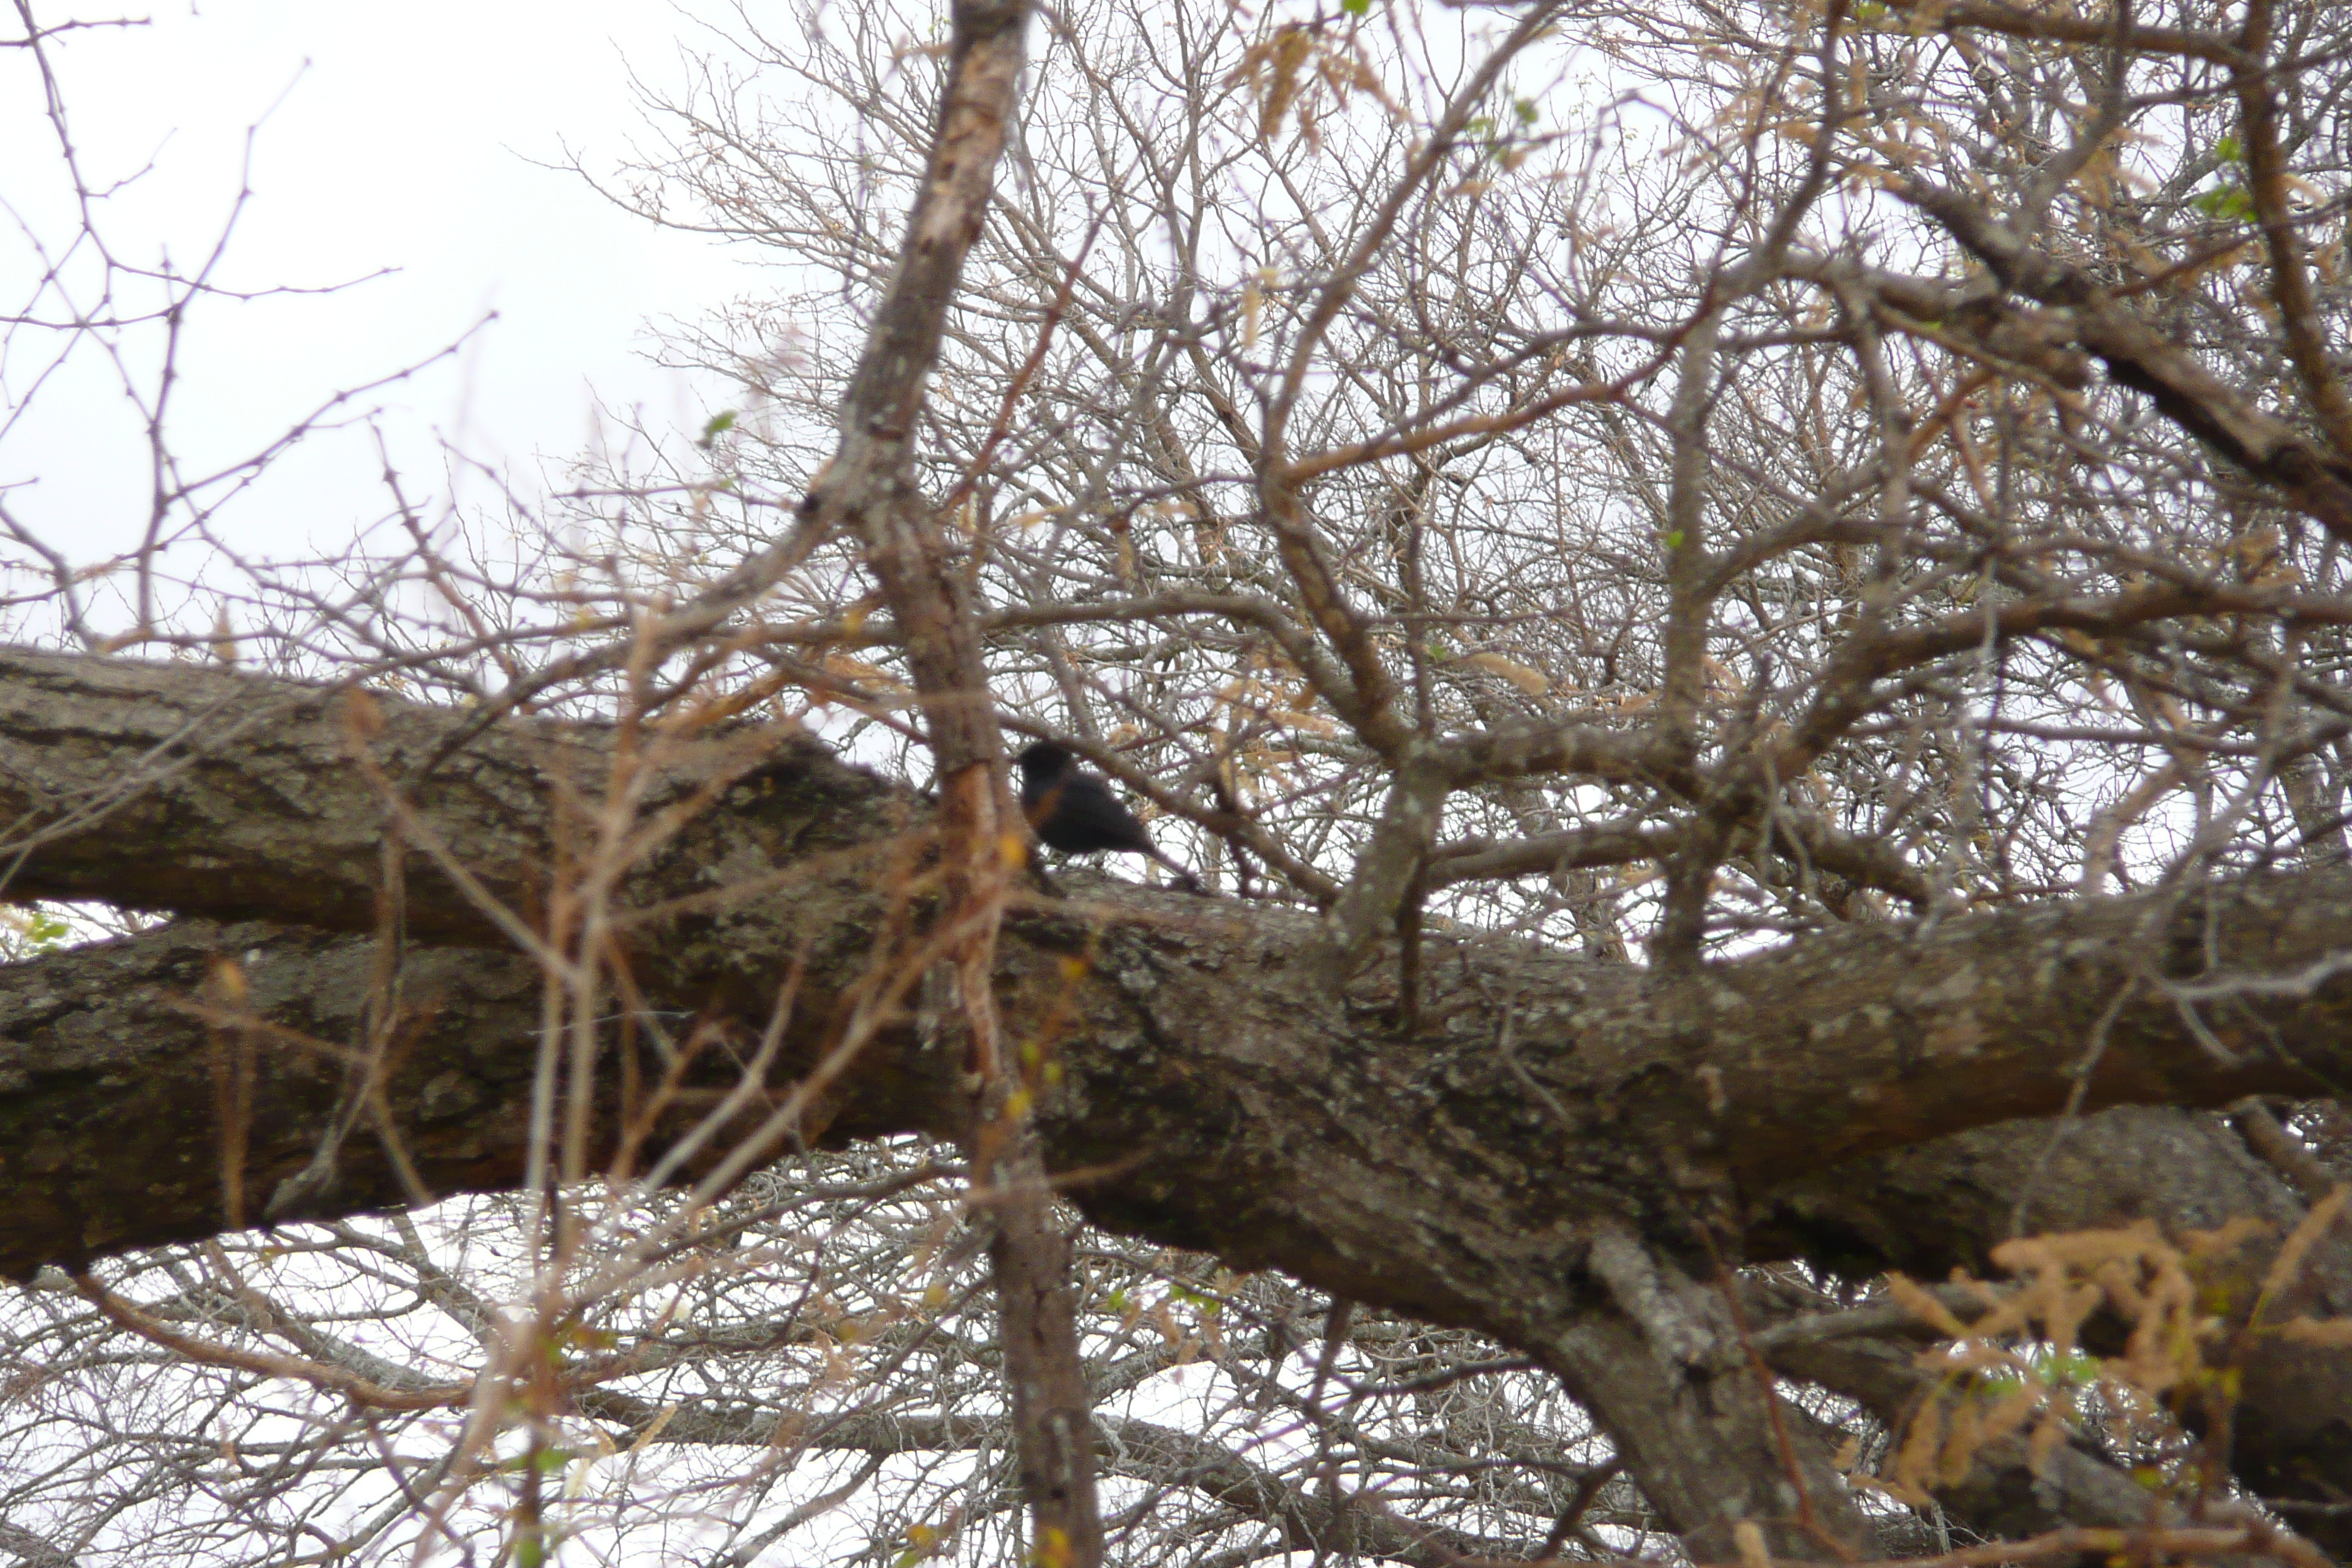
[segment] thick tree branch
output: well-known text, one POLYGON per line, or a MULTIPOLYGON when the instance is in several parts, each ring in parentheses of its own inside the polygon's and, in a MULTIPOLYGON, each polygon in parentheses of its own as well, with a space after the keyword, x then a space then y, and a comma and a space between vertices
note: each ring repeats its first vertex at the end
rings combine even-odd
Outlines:
MULTIPOLYGON (((2082 1077, 2085 1102, 2222 1103, 2250 1092, 2311 1092, 2352 1075, 2342 1016, 2352 985, 2334 966, 2352 942, 2352 879, 2321 872, 2220 887, 2181 901, 2121 900, 1947 921, 1926 937, 1894 929, 1818 938, 1678 982, 1564 958, 1519 943, 1473 943, 1445 965, 1423 1037, 1391 1039, 1370 1025, 1377 992, 1311 1005, 1291 983, 1312 919, 1159 898, 1110 885, 1086 905, 1039 904, 1015 911, 997 981, 1013 1005, 1054 1004, 1068 1081, 1047 1115, 1062 1164, 1122 1163, 1165 1144, 1171 1153, 1097 1188, 1097 1203, 1139 1203, 1165 1227, 1246 1234, 1255 1205, 1180 1195, 1179 1172, 1297 1169, 1323 1154, 1278 1152, 1286 1117, 1338 1124, 1425 1106, 1422 1177, 1454 1165, 1478 1188, 1528 1183, 1529 1213, 1625 1214, 1663 1236, 1685 1189, 1654 1168, 1664 1149, 1692 1150, 1727 1191, 1772 1188, 1842 1160, 2066 1104, 2082 1077), (1149 1114, 1154 1085, 1213 1085, 1238 1137, 1204 1152, 1200 1134, 1149 1114), (1505 1016, 1516 1047, 1494 1048, 1505 1016), (1094 954, 1075 978, 1062 961, 1094 954)), ((16 890, 232 916, 275 905, 294 920, 356 930, 373 919, 374 799, 343 758, 331 696, 260 679, 101 659, 18 658, 0 683, 0 799, 22 816, 16 890), (157 761, 158 742, 241 690, 269 724, 215 723, 231 743, 157 761), (153 782, 100 821, 69 815, 141 766, 153 782)), ((644 983, 674 1004, 762 1005, 794 952, 812 951, 810 985, 820 997, 862 973, 875 862, 924 831, 925 804, 795 742, 747 766, 739 737, 679 743, 679 790, 734 779, 623 889, 644 983)), ((508 725, 414 809, 463 866, 524 908, 553 840, 543 799, 565 781, 538 759, 556 754, 575 780, 593 777, 599 738, 580 727, 508 725)), ((871 1114, 844 1100, 845 1127, 937 1126, 903 1032, 854 1079, 871 1114)), ((410 880, 411 930, 484 944, 493 934, 422 857, 410 880)), ((379 753, 424 751, 461 716, 384 701, 379 753)), ((1360 1245, 1392 1246, 1391 1215, 1349 1219, 1331 1200, 1312 1205, 1339 1258, 1360 1245)))
MULTIPOLYGON (((1015 905, 993 975, 1005 1016, 1030 1021, 1062 1073, 1038 1116, 1048 1167, 1086 1173, 1072 1194, 1099 1221, 1434 1321, 1478 1328, 1545 1358, 1615 1426, 1738 1392, 1703 1362, 1680 1360, 1599 1243, 1627 1236, 1696 1314, 1718 1273, 1706 1248, 1755 1201, 1838 1163, 1997 1121, 2127 1101, 2221 1104, 2252 1092, 2308 1092, 2352 1079, 2352 876, 2320 871, 2170 895, 1948 920, 1931 931, 1860 931, 1675 977, 1568 959, 1520 942, 1465 943, 1430 963, 1421 1030, 1399 1036, 1379 979, 1339 996, 1308 995, 1297 981, 1318 935, 1315 920, 1096 884, 1087 902, 1015 905), (1601 1379, 1602 1345, 1653 1349, 1631 1393, 1601 1379)), ((0 798, 20 814, 18 890, 236 914, 282 902, 292 917, 358 929, 372 920, 378 797, 349 761, 347 730, 331 695, 250 678, 108 660, 17 658, 0 679, 0 798)), ((247 969, 249 1010, 309 1037, 350 1042, 367 991, 364 942, 184 929, 0 971, 0 1260, 13 1269, 211 1232, 226 1224, 209 1026, 172 1003, 201 989, 210 951, 264 951, 247 969)), ((647 811, 703 799, 620 889, 633 973, 654 1006, 759 1018, 797 954, 807 963, 782 1073, 804 1072, 834 1039, 839 999, 864 993, 885 865, 927 839, 929 806, 798 742, 678 727, 671 780, 647 811)), ((507 1186, 518 1178, 537 973, 520 958, 447 949, 419 954, 418 1012, 388 1089, 405 1152, 435 1190, 507 1186)), ((604 742, 593 729, 500 725, 410 804, 411 821, 477 879, 526 910, 559 842, 554 805, 593 784, 604 742)), ((959 1068, 905 1020, 887 1022, 807 1117, 812 1137, 961 1128, 959 1068)), ((242 1163, 254 1191, 306 1163, 341 1072, 292 1044, 258 1050, 242 1163)), ((486 945, 495 930, 424 857, 408 880, 413 931, 486 945)), ((464 719, 384 700, 370 730, 386 777, 464 719)), ((404 1202, 380 1143, 354 1138, 327 1213, 404 1202)), ((603 1148, 616 1137, 618 1090, 601 1108, 603 1148)), ((1677 1528, 1725 1529, 1712 1501, 1677 1528)), ((215 1011, 210 1026, 286 1039, 215 1011)))

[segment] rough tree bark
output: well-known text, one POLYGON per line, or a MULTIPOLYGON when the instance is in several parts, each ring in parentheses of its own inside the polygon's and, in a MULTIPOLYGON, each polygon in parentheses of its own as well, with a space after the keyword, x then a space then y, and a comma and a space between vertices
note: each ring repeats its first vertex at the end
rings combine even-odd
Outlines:
MULTIPOLYGON (((1299 984, 1322 950, 1312 917, 1089 884, 1083 900, 1026 896, 1008 910, 993 980, 1006 1017, 1048 1021, 1062 1081, 1038 1108, 1045 1158, 1098 1223, 1294 1275, 1349 1298, 1489 1332, 1557 1370, 1621 1444, 1635 1477, 1699 1554, 1730 1554, 1734 1524, 1755 1520, 1775 1554, 1823 1558, 1861 1541, 1817 1440, 1772 1415, 1720 1286, 1731 1255, 1921 1268, 1981 1256, 2015 1207, 1987 1173, 2021 1181, 2050 1124, 1996 1125, 2068 1105, 2220 1106, 2253 1093, 2314 1094, 2350 1074, 2352 875, 2322 871, 2252 879, 2180 898, 2117 899, 1825 938, 1675 976, 1591 963, 1517 942, 1433 943, 1417 1030, 1398 1031, 1388 962, 1329 995, 1299 984)), ((142 938, 0 971, 0 1262, 13 1271, 217 1231, 226 1224, 214 1073, 236 1039, 255 1044, 241 1168, 259 1193, 310 1159, 341 1065, 236 1016, 192 1013, 214 954, 241 955, 250 1014, 310 1038, 347 1040, 363 998, 383 807, 370 772, 399 784, 437 754, 467 718, 377 696, 357 726, 342 693, 184 667, 21 654, 0 662, 0 807, 14 822, 16 896, 92 897, 194 917, 142 938)), ((807 970, 782 1076, 808 1070, 864 973, 886 879, 931 836, 932 806, 786 734, 720 727, 675 742, 668 794, 710 800, 621 889, 632 974, 658 1005, 759 1020, 797 953, 807 970)), ((412 1006, 386 1095, 397 1125, 351 1143, 322 1214, 402 1203, 389 1138, 435 1192, 499 1187, 519 1174, 536 979, 478 900, 525 908, 560 847, 561 804, 593 789, 606 738, 594 728, 509 720, 409 784, 412 1006)), ((2259 1342, 2249 1350, 2242 1462, 2282 1494, 2327 1500, 2340 1482, 2345 1353, 2259 1342)), ((2075 1175, 2069 1160, 2163 1167, 2179 1119, 2073 1133, 2035 1183, 2032 1224, 2106 1223, 2133 1209, 2179 1224, 2288 1212, 2275 1186, 2218 1198, 2197 1184, 2211 1152, 2182 1162, 2187 1196, 2075 1175)), ((817 1104, 807 1131, 832 1139, 962 1126, 957 1069, 905 1019, 883 1030, 817 1104)), ((2288 1310, 2343 1311, 2346 1259, 2331 1240, 2288 1310)))

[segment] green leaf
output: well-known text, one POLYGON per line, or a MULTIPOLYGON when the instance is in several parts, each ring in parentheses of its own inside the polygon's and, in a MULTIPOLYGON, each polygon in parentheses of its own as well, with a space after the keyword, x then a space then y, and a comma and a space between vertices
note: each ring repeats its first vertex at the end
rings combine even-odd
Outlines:
POLYGON ((560 1447, 544 1447, 525 1452, 502 1461, 498 1468, 500 1472, 517 1474, 534 1469, 543 1475, 558 1475, 577 1456, 573 1451, 560 1447))
POLYGON ((47 954, 58 951, 74 933, 68 922, 43 910, 34 910, 29 914, 24 930, 29 952, 36 954, 47 954))
POLYGON ((2213 150, 2216 156, 2224 162, 2238 163, 2242 161, 2242 149, 2238 138, 2233 135, 2224 135, 2215 145, 2213 150))
POLYGON ((737 412, 731 409, 719 412, 706 422, 699 444, 707 447, 719 436, 734 428, 737 421, 737 412))
POLYGON ((2221 187, 2203 193, 2195 198, 2192 205, 2208 217, 2221 221, 2251 221, 2255 216, 2252 196, 2244 188, 2233 184, 2221 187))
POLYGON ((1370 8, 1370 0, 1341 0, 1340 7, 1344 15, 1359 17, 1368 16, 1370 8))

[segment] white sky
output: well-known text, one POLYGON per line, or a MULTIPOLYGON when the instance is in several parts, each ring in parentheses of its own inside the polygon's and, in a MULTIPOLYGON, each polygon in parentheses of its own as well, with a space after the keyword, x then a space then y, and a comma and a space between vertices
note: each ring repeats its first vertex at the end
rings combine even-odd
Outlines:
MULTIPOLYGON (((526 492, 592 441, 596 399, 673 427, 696 428, 726 394, 645 363, 643 326, 650 319, 700 316, 751 280, 730 252, 622 215, 570 175, 533 166, 570 145, 606 167, 641 131, 627 73, 664 86, 680 78, 680 43, 701 44, 690 19, 653 0, 412 0, 398 7, 309 0, 158 0, 147 28, 78 33, 52 47, 87 173, 95 182, 128 176, 152 157, 155 170, 109 200, 103 223, 124 260, 196 265, 234 199, 247 126, 262 120, 252 163, 253 196, 219 278, 234 287, 319 286, 394 267, 399 272, 338 295, 208 305, 190 331, 173 444, 198 467, 245 455, 323 399, 426 355, 494 309, 499 317, 457 363, 380 395, 414 494, 446 492, 436 433, 513 472, 526 492)), ((144 449, 111 366, 86 354, 41 391, 32 416, 0 441, 0 477, 12 508, 79 562, 100 558, 135 540, 145 512, 144 449)), ((228 530, 240 547, 281 555, 332 546, 389 509, 370 438, 358 432, 330 437, 237 507, 228 530)), ((58 163, 27 52, 0 49, 0 200, 50 245, 71 237, 58 163)), ((13 222, 0 235, 0 313, 21 309, 36 280, 32 253, 13 222)), ((19 398, 40 346, 21 336, 5 366, 8 396, 19 398)), ((36 0, 43 24, 112 12, 36 0)), ((476 480, 465 499, 488 503, 489 489, 476 480)))

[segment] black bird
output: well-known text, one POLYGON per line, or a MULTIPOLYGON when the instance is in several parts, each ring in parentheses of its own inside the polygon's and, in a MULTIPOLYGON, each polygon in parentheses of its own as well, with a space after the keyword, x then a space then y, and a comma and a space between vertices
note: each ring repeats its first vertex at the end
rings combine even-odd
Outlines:
POLYGON ((1120 852, 1143 854, 1171 870, 1190 891, 1200 892, 1200 883, 1186 868, 1156 847, 1142 823, 1117 799, 1103 778, 1079 768, 1070 751, 1052 742, 1034 742, 1015 758, 1023 774, 1020 805, 1038 838, 1048 847, 1076 855, 1120 852))

